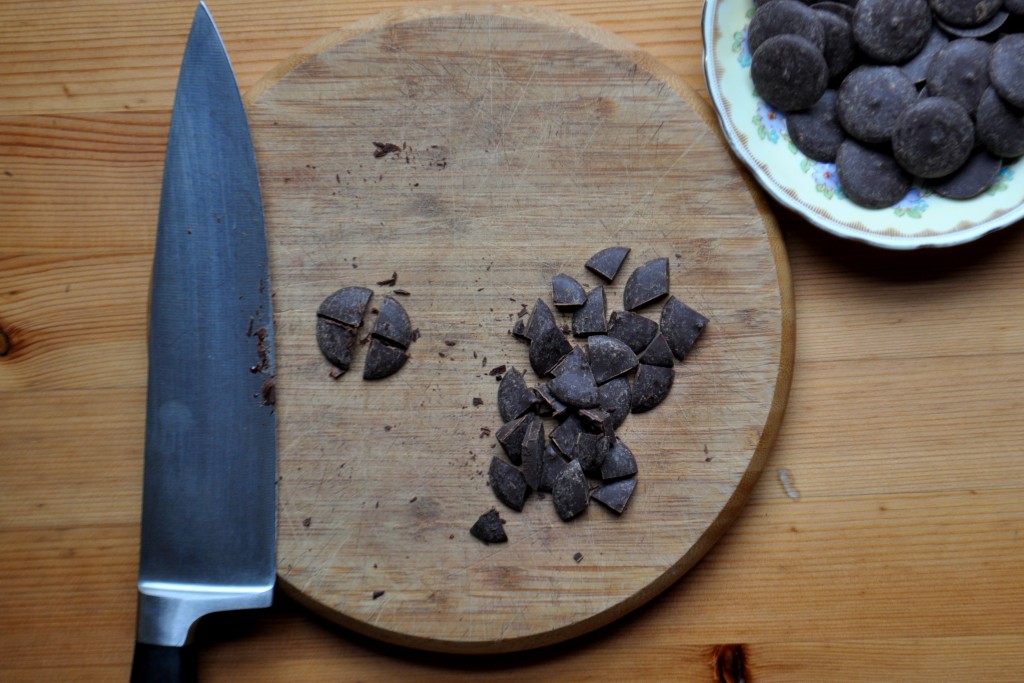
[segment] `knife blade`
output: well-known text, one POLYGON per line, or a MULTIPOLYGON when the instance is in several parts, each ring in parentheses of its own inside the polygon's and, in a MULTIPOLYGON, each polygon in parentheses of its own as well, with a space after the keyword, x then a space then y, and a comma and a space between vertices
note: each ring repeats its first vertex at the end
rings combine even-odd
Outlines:
POLYGON ((198 618, 214 612, 270 606, 276 575, 276 438, 273 406, 274 342, 267 247, 257 166, 244 106, 227 52, 206 5, 199 2, 183 56, 167 147, 150 292, 149 361, 138 594, 137 641, 132 681, 189 680, 195 675, 189 643, 198 618))

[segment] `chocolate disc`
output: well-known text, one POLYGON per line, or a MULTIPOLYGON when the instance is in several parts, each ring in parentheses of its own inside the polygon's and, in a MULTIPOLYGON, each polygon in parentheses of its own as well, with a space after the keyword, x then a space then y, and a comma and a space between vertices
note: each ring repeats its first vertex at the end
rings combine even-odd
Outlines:
POLYGON ((824 29, 825 37, 825 44, 823 52, 828 68, 830 79, 837 79, 849 72, 853 65, 857 53, 857 49, 849 21, 832 12, 815 9, 824 29))
POLYGON ((989 64, 989 76, 992 84, 1002 98, 1015 107, 1024 109, 1024 33, 1004 35, 993 47, 989 64))
POLYGON ((866 65, 857 68, 845 78, 839 90, 836 107, 839 120, 847 133, 863 142, 878 143, 889 140, 899 117, 917 98, 918 94, 913 82, 899 67, 866 65))
POLYGON ((967 160, 974 146, 974 126, 966 110, 953 99, 944 97, 930 97, 916 103, 907 109, 900 118, 893 135, 893 153, 898 163, 911 174, 924 178, 939 178, 954 172, 967 160))
POLYGON ((852 27, 856 42, 863 52, 876 61, 883 64, 899 64, 908 60, 918 53, 926 42, 932 27, 932 15, 927 0, 861 0, 856 5, 852 27))
POLYGON ((949 177, 935 180, 931 185, 937 194, 953 199, 969 199, 976 196, 989 189, 995 182, 1002 167, 1002 159, 982 148, 973 153, 966 163, 949 177))
POLYGON ((892 156, 863 146, 852 139, 847 139, 840 148, 837 157, 836 165, 842 189, 852 201, 867 208, 883 208, 891 206, 901 200, 910 188, 911 178, 899 165, 892 156))
POLYGON ((950 40, 944 32, 938 28, 934 28, 931 32, 926 43, 918 53, 909 61, 900 66, 915 83, 922 83, 926 81, 928 66, 936 53, 948 44, 950 40))
POLYGON ((1003 0, 928 0, 932 10, 938 18, 955 26, 961 26, 972 27, 984 24, 993 18, 999 11, 1003 4, 1003 0))
POLYGON ((939 50, 932 59, 927 70, 927 79, 929 94, 933 96, 948 97, 957 101, 971 116, 975 112, 982 95, 989 85, 988 65, 991 48, 989 44, 973 38, 958 38, 939 50))
POLYGON ((748 44, 751 54, 768 39, 778 35, 791 34, 805 38, 822 51, 825 47, 825 32, 817 14, 803 3, 795 0, 773 0, 758 8, 748 27, 748 44))
POLYGON ((795 35, 779 35, 768 39, 759 46, 751 57, 751 76, 757 93, 770 105, 784 111, 794 111, 808 108, 818 100, 826 89, 828 78, 828 66, 821 50, 806 39, 795 35))
POLYGON ((998 156, 1012 158, 1024 155, 1024 111, 1011 106, 1000 97, 994 88, 990 87, 981 98, 976 117, 976 130, 979 140, 989 151, 998 156))
POLYGON ((820 99, 810 108, 802 111, 790 113, 787 117, 787 130, 794 145, 809 158, 817 161, 834 162, 839 147, 846 138, 846 134, 840 123, 836 109, 837 95, 836 90, 826 90, 820 99))

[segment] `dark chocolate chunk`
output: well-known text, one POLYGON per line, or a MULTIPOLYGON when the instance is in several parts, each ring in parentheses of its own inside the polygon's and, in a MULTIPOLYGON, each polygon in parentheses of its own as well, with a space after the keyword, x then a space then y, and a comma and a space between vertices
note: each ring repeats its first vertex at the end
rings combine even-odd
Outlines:
POLYGON ((618 339, 627 344, 634 353, 640 353, 647 346, 657 333, 658 329, 657 323, 650 319, 632 311, 614 311, 609 318, 608 336, 618 339))
POLYGON ((660 322, 660 330, 673 354, 678 359, 682 361, 700 336, 708 323, 709 319, 673 296, 665 304, 662 310, 660 322))
POLYGON ((911 178, 899 165, 892 156, 863 146, 849 138, 841 147, 837 156, 836 166, 842 189, 851 200, 863 207, 877 209, 891 206, 902 199, 910 189, 911 178))
POLYGON ((562 456, 559 450, 549 441, 545 447, 542 456, 541 478, 537 490, 543 492, 551 492, 553 487, 554 481, 567 464, 566 460, 562 456))
POLYGON ((872 59, 883 64, 899 64, 907 61, 917 54, 926 42, 932 27, 932 16, 927 0, 860 0, 855 7, 852 29, 859 48, 872 59))
POLYGON ((543 421, 538 419, 530 421, 525 433, 522 445, 522 472, 527 485, 534 490, 538 489, 541 481, 543 462, 543 454, 546 442, 543 421))
POLYGON ((381 302, 378 316, 371 334, 380 339, 390 342, 403 348, 408 348, 413 339, 412 326, 408 314, 400 303, 391 296, 384 296, 381 302))
POLYGON ((527 339, 532 340, 536 339, 546 330, 553 327, 557 328, 557 323, 551 310, 541 299, 537 299, 535 303, 528 323, 524 335, 527 339))
POLYGON ((649 261, 635 269, 628 278, 624 288, 624 308, 629 311, 633 311, 644 305, 657 300, 667 295, 669 290, 669 262, 667 258, 658 258, 649 261))
POLYGON ((318 317, 316 323, 316 337, 318 345, 322 353, 342 374, 350 368, 352 360, 352 351, 358 340, 358 333, 355 327, 339 324, 326 318, 318 317))
POLYGON ((663 367, 673 367, 674 363, 673 356, 674 355, 663 334, 658 333, 648 346, 638 357, 638 362, 646 364, 655 365, 663 367))
POLYGON ((773 37, 781 35, 796 35, 807 40, 821 51, 825 48, 825 32, 818 15, 805 4, 794 0, 774 0, 758 8, 748 26, 748 45, 751 53, 755 52, 764 42, 773 37))
POLYGON ((515 511, 522 511, 529 490, 524 475, 519 469, 498 457, 493 457, 489 469, 489 483, 499 501, 515 511))
POLYGON ((554 506, 557 513, 563 521, 567 521, 581 514, 587 507, 589 495, 589 490, 586 478, 579 462, 574 460, 567 464, 557 476, 552 484, 552 494, 554 506))
POLYGON ((366 306, 372 294, 372 290, 362 287, 345 287, 336 291, 324 299, 317 311, 317 316, 328 319, 338 324, 358 328, 362 323, 366 306))
POLYGON ((935 20, 937 25, 945 32, 951 36, 965 38, 986 38, 994 34, 1002 28, 1010 16, 1008 12, 1004 10, 1000 10, 990 19, 986 22, 977 26, 970 27, 956 26, 946 22, 936 17, 935 20))
POLYGON ((924 83, 927 77, 927 68, 935 54, 948 44, 950 40, 944 32, 938 28, 932 28, 927 41, 920 51, 909 61, 900 66, 915 84, 924 83))
POLYGON ((575 415, 571 415, 551 431, 550 439, 565 457, 571 457, 576 448, 577 441, 579 436, 583 430, 582 423, 575 415))
POLYGON ((595 254, 586 262, 585 267, 601 277, 608 282, 612 281, 618 272, 622 264, 630 251, 629 247, 616 246, 604 249, 595 254))
POLYGON ((521 372, 512 366, 502 378, 497 391, 497 404, 499 413, 502 419, 506 423, 520 416, 531 409, 535 404, 536 396, 528 387, 521 372))
POLYGON ((625 420, 631 410, 631 389, 628 378, 621 376, 609 381, 599 386, 598 391, 599 407, 610 414, 613 420, 613 426, 616 430, 625 420))
POLYGON ((976 118, 976 131, 979 141, 992 153, 998 156, 1009 158, 1015 158, 1024 154, 1024 111, 1011 106, 1000 97, 994 88, 990 87, 983 96, 979 105, 976 118))
POLYGON ((1003 159, 982 148, 975 151, 963 166, 950 176, 934 180, 931 185, 937 194, 953 199, 969 199, 979 195, 993 186, 1003 165, 1003 159))
POLYGON ((511 332, 512 335, 519 340, 528 342, 529 338, 527 335, 527 321, 523 318, 517 318, 514 323, 511 332))
POLYGON ((616 481, 606 484, 594 490, 592 494, 593 498, 615 512, 619 514, 623 512, 635 489, 636 485, 636 478, 629 478, 616 481))
POLYGON ((522 461, 522 446, 526 432, 532 422, 540 420, 534 413, 527 414, 505 423, 497 430, 495 437, 513 463, 519 465, 522 461))
POLYGON ((390 345, 380 339, 372 338, 369 343, 363 371, 363 379, 370 380, 383 379, 397 372, 405 363, 408 359, 408 355, 404 349, 390 345))
POLYGON ((836 90, 826 90, 822 97, 809 109, 788 114, 786 118, 787 130, 794 145, 810 159, 825 162, 834 162, 840 146, 847 136, 840 123, 836 109, 837 95, 836 90))
POLYGON ((537 336, 532 338, 529 348, 529 360, 532 368, 538 376, 545 376, 557 365, 562 358, 572 351, 572 346, 560 329, 556 326, 545 327, 537 336))
POLYGON ((866 65, 857 68, 846 77, 839 89, 836 107, 838 118, 847 133, 862 142, 877 143, 888 141, 899 117, 903 111, 917 100, 918 93, 912 80, 899 67, 866 65))
POLYGON ((557 274, 552 279, 552 290, 553 302, 556 308, 562 310, 572 310, 578 308, 584 304, 586 300, 586 292, 581 284, 571 277, 565 274, 557 274))
POLYGON ((908 172, 922 178, 939 178, 953 173, 968 159, 974 146, 974 126, 967 111, 954 100, 946 97, 930 97, 916 103, 907 109, 901 117, 893 135, 893 152, 898 163, 908 172))
POLYGON ((936 17, 955 26, 975 27, 984 24, 993 18, 999 11, 1003 4, 1003 0, 929 0, 929 4, 936 17))
POLYGON ((572 454, 573 461, 578 461, 584 472, 590 476, 599 477, 601 468, 607 456, 610 446, 609 439, 603 434, 582 431, 578 437, 575 449, 572 454))
POLYGON ((588 339, 588 351, 594 379, 599 386, 613 378, 627 373, 637 365, 637 356, 629 346, 621 340, 607 335, 594 335, 588 339))
POLYGON ((642 364, 638 368, 633 384, 631 408, 634 413, 644 412, 652 409, 662 402, 668 395, 674 379, 674 369, 642 364))
POLYGON ((805 109, 813 105, 825 91, 828 81, 828 66, 820 49, 802 37, 789 34, 784 34, 769 38, 761 44, 753 54, 751 60, 751 77, 758 95, 770 105, 786 112, 805 109))
POLYGON ((853 37, 852 29, 849 21, 836 13, 827 11, 820 11, 814 9, 824 29, 825 41, 823 53, 828 69, 828 75, 830 79, 840 78, 849 72, 853 65, 857 54, 857 47, 853 37))
POLYGON ((570 370, 576 369, 589 364, 586 353, 583 347, 579 346, 573 346, 571 352, 566 355, 551 369, 550 374, 554 376, 558 376, 570 370))
POLYGON ((572 333, 577 336, 588 336, 594 334, 603 334, 607 332, 605 291, 603 286, 599 286, 590 290, 585 304, 574 312, 572 322, 572 333))
POLYGON ((601 468, 601 478, 607 481, 637 475, 637 469, 636 459, 631 451, 620 439, 616 439, 609 451, 601 468))
POLYGON ((551 416, 557 418, 563 415, 571 409, 568 405, 557 399, 546 383, 535 387, 534 392, 538 398, 536 406, 539 414, 543 416, 551 416))
POLYGON ((585 431, 601 435, 608 439, 610 444, 612 439, 614 439, 615 431, 614 419, 610 413, 598 407, 579 410, 579 416, 585 431))
POLYGON ((508 539, 504 527, 505 522, 494 508, 480 516, 470 529, 470 534, 485 543, 505 543, 508 539))
POLYGON ((1024 33, 1006 34, 998 40, 992 49, 989 65, 989 75, 991 83, 1006 102, 1019 109, 1024 109, 1024 33))
POLYGON ((973 117, 982 96, 989 85, 988 65, 991 48, 989 44, 979 40, 967 38, 955 39, 938 51, 932 59, 927 70, 927 82, 929 95, 935 97, 948 97, 958 102, 973 117))
POLYGON ((590 365, 584 365, 567 371, 548 382, 548 387, 555 398, 568 405, 579 408, 595 407, 598 403, 598 396, 596 380, 590 365))

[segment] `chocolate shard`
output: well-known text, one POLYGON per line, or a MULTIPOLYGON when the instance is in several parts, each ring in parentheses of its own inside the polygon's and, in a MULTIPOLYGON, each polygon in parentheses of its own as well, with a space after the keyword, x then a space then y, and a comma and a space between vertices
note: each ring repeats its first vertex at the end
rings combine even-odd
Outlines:
POLYGON ((408 315, 404 308, 397 300, 390 296, 384 296, 381 302, 378 316, 371 334, 375 337, 390 342, 403 348, 408 348, 413 339, 412 326, 408 315))
POLYGON ((494 457, 491 462, 489 470, 489 483, 499 501, 515 511, 522 511, 529 490, 524 475, 519 469, 498 457, 494 457))
POLYGON ((584 365, 566 372, 554 378, 548 382, 548 386, 553 395, 567 405, 579 408, 595 407, 598 403, 597 383, 589 365, 584 365))
POLYGON ((529 338, 526 336, 527 324, 524 318, 518 318, 514 323, 511 332, 512 336, 521 341, 529 342, 529 338))
POLYGON ((657 300, 667 295, 669 291, 669 262, 667 258, 658 258, 647 262, 633 271, 627 281, 624 290, 624 309, 632 311, 646 304, 657 300))
POLYGON ((497 402, 499 413, 502 419, 506 423, 522 415, 534 407, 536 397, 526 384, 521 372, 512 366, 503 377, 499 385, 497 393, 497 402))
POLYGON ((317 310, 317 316, 328 319, 336 323, 356 328, 362 324, 366 306, 373 293, 370 289, 362 287, 346 287, 337 290, 324 299, 317 310))
POLYGON ((404 349, 390 345, 376 338, 371 338, 368 348, 364 366, 363 379, 370 380, 383 379, 397 372, 405 363, 408 359, 408 355, 404 349))
POLYGON ((598 386, 598 404, 600 408, 612 416, 613 427, 617 429, 623 424, 631 409, 631 389, 629 381, 626 376, 620 376, 598 386))
POLYGON ((615 430, 614 419, 610 413, 598 407, 585 409, 579 411, 578 415, 584 430, 599 434, 605 437, 608 441, 610 446, 615 436, 615 430))
POLYGON ((586 262, 585 267, 609 282, 613 280, 630 251, 629 247, 617 246, 613 246, 602 250, 595 254, 586 262))
POLYGON ((544 301, 538 299, 536 300, 523 336, 529 340, 537 340, 543 332, 550 328, 557 328, 557 323, 551 310, 544 301))
POLYGON ((637 466, 635 458, 631 450, 620 439, 615 439, 614 443, 610 449, 601 468, 601 478, 607 481, 637 475, 637 466))
POLYGON ((577 440, 575 449, 572 455, 572 460, 578 462, 587 476, 600 477, 601 468, 606 460, 610 447, 609 439, 604 434, 582 431, 577 440))
POLYGON ((552 279, 552 299, 555 307, 560 310, 572 310, 578 308, 584 304, 587 297, 586 292, 581 284, 573 278, 563 273, 555 275, 552 279))
POLYGON ((588 507, 589 491, 587 481, 579 462, 574 460, 566 465, 554 480, 552 487, 552 494, 554 506, 558 515, 563 521, 567 521, 581 514, 588 507))
POLYGON ((352 360, 352 352, 358 340, 358 335, 356 328, 341 324, 326 318, 318 317, 316 324, 316 337, 318 345, 323 355, 343 373, 349 370, 352 360))
POLYGON ((567 457, 571 457, 576 448, 577 440, 583 429, 581 421, 575 415, 571 415, 551 431, 550 439, 563 455, 567 457))
POLYGON ((543 463, 543 455, 546 443, 543 420, 537 419, 530 422, 525 433, 522 445, 522 472, 527 485, 532 489, 538 490, 541 482, 543 463))
POLYGON ((621 515, 627 505, 636 487, 636 478, 627 478, 618 480, 599 487, 592 492, 591 496, 596 500, 615 512, 621 515))
POLYGON ((658 332, 658 323, 644 316, 631 311, 614 311, 609 318, 608 336, 618 339, 627 344, 634 353, 639 354, 648 346, 658 332))
POLYGON ((639 363, 671 368, 674 365, 673 354, 664 335, 659 332, 638 357, 639 363))
POLYGON ((575 336, 587 336, 595 334, 603 334, 607 332, 606 313, 606 302, 604 286, 599 286, 592 289, 588 294, 586 303, 574 312, 572 323, 572 331, 575 336))
POLYGON ((522 445, 527 430, 531 422, 540 419, 533 413, 526 414, 506 423, 496 431, 495 437, 513 463, 519 465, 522 461, 522 445))
POLYGON ((631 410, 635 413, 645 412, 654 408, 666 398, 671 388, 674 377, 674 369, 652 365, 640 364, 634 380, 632 391, 631 410))
POLYGON ((551 369, 550 374, 557 377, 567 371, 579 368, 588 363, 586 352, 583 347, 577 345, 572 347, 571 352, 565 356, 551 369))
POLYGON ((602 384, 633 369, 638 363, 637 356, 627 344, 619 339, 606 335, 594 335, 588 339, 588 352, 594 379, 598 385, 602 384))
POLYGON ((504 527, 505 522, 494 508, 480 516, 470 529, 470 534, 476 538, 487 544, 496 543, 505 543, 508 539, 504 527))
POLYGON ((531 366, 536 374, 542 377, 550 373, 560 360, 572 351, 572 345, 557 326, 552 325, 543 329, 538 335, 532 337, 529 349, 529 359, 531 366))
POLYGON ((540 414, 557 418, 561 417, 571 409, 568 405, 557 399, 546 384, 542 384, 534 388, 534 392, 538 398, 537 409, 540 414))
POLYGON ((556 478, 566 466, 567 462, 562 456, 558 449, 550 440, 545 447, 542 456, 542 463, 540 483, 536 490, 543 492, 551 492, 556 478))
POLYGON ((668 299, 663 308, 660 320, 660 330, 673 354, 678 359, 682 361, 704 330, 709 321, 709 319, 673 296, 668 299))

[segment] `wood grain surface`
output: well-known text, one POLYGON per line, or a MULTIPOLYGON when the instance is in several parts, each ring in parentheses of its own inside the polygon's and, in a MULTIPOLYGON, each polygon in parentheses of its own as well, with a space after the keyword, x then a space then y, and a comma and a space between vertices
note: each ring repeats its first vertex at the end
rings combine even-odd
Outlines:
MULTIPOLYGON (((283 587, 296 599, 342 625, 398 644, 455 652, 494 652, 546 645, 595 629, 650 599, 687 571, 734 521, 761 471, 788 395, 793 347, 791 282, 775 223, 715 136, 705 104, 678 78, 621 38, 561 13, 497 5, 386 13, 318 42, 256 84, 250 96, 250 110, 266 209, 276 324, 280 521, 278 564, 283 587), (509 543, 489 547, 468 536, 469 527, 497 502, 486 481, 490 460, 498 456, 495 366, 518 367, 532 386, 544 380, 529 368, 526 346, 509 333, 517 314, 540 298, 552 307, 550 278, 563 271, 593 287, 604 283, 582 266, 595 251, 614 244, 633 247, 618 278, 606 288, 608 313, 622 309, 623 284, 632 270, 651 258, 669 258, 671 292, 712 319, 699 344, 676 369, 672 392, 658 409, 630 417, 616 433, 638 457, 638 486, 625 515, 596 508, 569 524, 559 521, 549 498, 533 497, 521 515, 502 507, 509 543), (419 334, 400 373, 380 382, 360 380, 366 349, 356 345, 353 371, 338 380, 316 346, 314 313, 325 295, 345 286, 371 287, 380 296, 397 291, 419 334)), ((657 320, 661 301, 639 310, 657 320)))
MULTIPOLYGON (((604 678, 626 680, 795 682, 970 681, 1016 677, 1013 663, 1024 654, 1024 430, 1020 390, 1024 369, 1024 236, 1020 224, 956 250, 893 254, 834 239, 773 204, 789 256, 799 332, 789 404, 765 471, 733 526, 691 571, 647 605, 606 627, 556 646, 509 655, 459 656, 425 653, 381 643, 321 619, 282 593, 271 610, 212 618, 200 628, 202 681, 505 681, 604 678)), ((133 641, 144 411, 146 298, 170 108, 194 2, 46 2, 0 1, 0 330, 0 620, 0 681, 114 681, 127 679, 133 641)), ((330 32, 390 9, 421 3, 392 0, 313 0, 296 4, 255 0, 210 0, 244 92, 295 51, 330 32)), ((704 98, 698 0, 550 0, 536 3, 594 23, 647 50, 704 98)))

